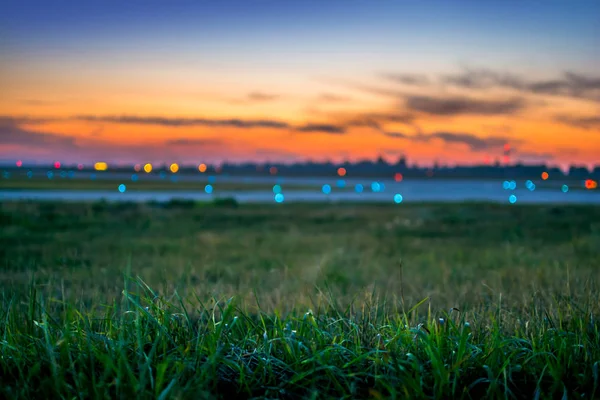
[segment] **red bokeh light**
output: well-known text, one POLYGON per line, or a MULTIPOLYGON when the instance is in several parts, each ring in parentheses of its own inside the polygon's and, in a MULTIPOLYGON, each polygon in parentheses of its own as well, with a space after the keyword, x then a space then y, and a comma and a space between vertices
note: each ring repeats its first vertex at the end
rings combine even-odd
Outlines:
POLYGON ((16 166, 20 168, 20 166, 21 168, 23 164, 21 160, 17 160, 19 161, 16 161, 16 166))
POLYGON ((341 167, 339 168, 338 168, 337 172, 340 177, 341 177, 345 176, 347 172, 345 168, 341 167))
POLYGON ((504 151, 506 152, 510 151, 511 148, 510 143, 509 145, 508 143, 504 145, 504 151))
POLYGON ((80 163, 81 164, 78 164, 77 168, 79 169, 77 170, 82 170, 84 167, 84 165, 80 163))
POLYGON ((394 177, 394 180, 397 182, 401 182, 403 179, 403 175, 400 173, 396 173, 394 177))
POLYGON ((61 167, 61 163, 59 161, 55 161, 57 162, 54 162, 54 168, 59 169, 61 167))
POLYGON ((274 167, 270 167, 269 171, 271 175, 273 175, 277 174, 277 168, 273 166, 274 167))
POLYGON ((598 187, 598 183, 595 181, 591 179, 587 179, 585 182, 585 185, 586 189, 590 190, 595 189, 598 187))

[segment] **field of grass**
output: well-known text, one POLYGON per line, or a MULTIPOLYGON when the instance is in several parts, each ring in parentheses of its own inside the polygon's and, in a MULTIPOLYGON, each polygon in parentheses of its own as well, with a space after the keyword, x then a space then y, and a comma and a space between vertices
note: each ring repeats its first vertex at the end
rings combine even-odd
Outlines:
POLYGON ((0 202, 0 398, 140 398, 179 399, 220 398, 539 398, 598 398, 600 394, 600 206, 516 206, 485 204, 345 205, 310 204, 238 205, 231 201, 205 205, 175 200, 168 204, 0 202))

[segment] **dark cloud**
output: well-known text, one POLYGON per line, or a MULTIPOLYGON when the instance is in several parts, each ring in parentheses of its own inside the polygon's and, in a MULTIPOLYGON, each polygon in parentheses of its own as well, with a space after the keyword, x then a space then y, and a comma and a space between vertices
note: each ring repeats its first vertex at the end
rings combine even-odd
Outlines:
POLYGON ((428 141, 432 139, 440 139, 447 143, 456 144, 464 144, 474 151, 479 151, 501 147, 508 142, 508 139, 503 137, 484 137, 484 138, 468 133, 444 132, 435 132, 429 134, 419 135, 417 140, 428 141))
POLYGON ((593 77, 587 76, 573 72, 566 72, 560 77, 555 79, 539 80, 527 80, 513 74, 503 73, 487 69, 465 69, 462 73, 446 75, 442 77, 442 82, 447 84, 470 89, 487 89, 495 87, 507 88, 523 92, 548 95, 563 96, 600 101, 600 77, 593 77))
POLYGON ((345 134, 346 132, 344 127, 331 124, 306 124, 306 125, 296 128, 296 131, 306 133, 318 133, 339 134, 345 134))
POLYGON ((381 132, 385 135, 389 137, 405 139, 417 142, 426 142, 437 139, 449 144, 459 144, 466 145, 473 151, 482 151, 492 149, 500 148, 510 141, 512 143, 519 142, 512 139, 496 136, 486 137, 482 137, 469 133, 438 131, 440 132, 425 133, 421 133, 414 135, 408 135, 401 132, 381 132))
POLYGON ((409 136, 403 133, 399 132, 393 132, 383 131, 385 132, 381 132, 386 136, 394 138, 409 138, 409 136))
POLYGON ((420 96, 406 96, 406 105, 410 111, 415 111, 422 112, 433 115, 452 116, 450 115, 502 115, 513 114, 519 111, 525 107, 525 103, 523 99, 517 98, 513 98, 505 100, 479 100, 471 98, 459 96, 442 98, 438 97, 420 96))
POLYGON ((263 128, 286 129, 290 128, 289 124, 280 121, 270 120, 254 120, 232 119, 217 119, 195 118, 174 118, 150 116, 151 117, 135 116, 83 116, 74 116, 73 119, 92 122, 102 122, 124 124, 154 125, 170 127, 185 127, 198 126, 221 127, 250 128, 263 128))
POLYGON ((166 145, 181 146, 203 146, 201 147, 208 146, 206 147, 219 146, 225 143, 222 140, 214 138, 197 139, 183 138, 178 139, 172 139, 165 142, 166 145))
POLYGON ((16 120, 6 117, 0 117, 0 144, 5 145, 16 145, 36 147, 41 147, 50 150, 56 149, 65 150, 77 150, 79 147, 73 138, 46 132, 41 132, 24 129, 20 126, 22 119, 16 120))
POLYGON ((252 92, 248 94, 248 100, 258 102, 263 102, 272 101, 277 99, 281 97, 280 96, 275 94, 271 94, 260 92, 252 92))
POLYGON ((323 93, 318 96, 318 100, 329 102, 346 102, 351 100, 351 98, 349 97, 337 95, 329 93, 323 93))
POLYGON ((600 129, 600 115, 596 116, 586 117, 575 117, 560 115, 555 118, 556 121, 569 125, 580 128, 587 129, 600 129))
POLYGON ((380 75, 385 79, 390 81, 407 85, 418 86, 425 86, 430 84, 430 81, 428 77, 422 74, 394 73, 387 73, 380 75))

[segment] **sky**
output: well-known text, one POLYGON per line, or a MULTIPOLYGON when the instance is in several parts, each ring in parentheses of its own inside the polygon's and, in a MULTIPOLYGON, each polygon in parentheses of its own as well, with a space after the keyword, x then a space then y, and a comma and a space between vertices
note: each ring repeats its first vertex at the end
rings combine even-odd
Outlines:
POLYGON ((512 0, 329 1, 205 0, 51 1, 7 0, 0 11, 0 161, 92 163, 98 161, 119 163, 290 162, 305 160, 353 161, 383 157, 393 162, 403 155, 419 164, 477 164, 502 160, 505 147, 510 148, 510 162, 592 165, 600 161, 600 2, 596 0, 546 1, 512 0))

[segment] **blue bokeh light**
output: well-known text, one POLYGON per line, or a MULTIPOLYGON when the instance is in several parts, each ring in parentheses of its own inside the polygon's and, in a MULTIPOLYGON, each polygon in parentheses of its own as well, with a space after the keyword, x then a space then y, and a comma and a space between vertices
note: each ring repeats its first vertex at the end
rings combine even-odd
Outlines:
POLYGON ((95 180, 96 179, 96 175, 97 174, 94 173, 90 174, 90 178, 91 180, 95 180))
POLYGON ((346 181, 342 179, 341 179, 336 182, 337 187, 342 188, 344 188, 346 185, 346 181))
POLYGON ((73 171, 68 171, 67 175, 70 179, 74 178, 75 174, 75 172, 73 171))
POLYGON ((403 196, 400 194, 395 194, 394 197, 394 202, 398 204, 400 204, 403 200, 403 196))
POLYGON ((32 171, 28 171, 27 173, 27 177, 31 179, 33 175, 33 172, 32 171))
POLYGON ((514 194, 509 196, 509 201, 512 205, 513 204, 517 202, 517 198, 514 194))
POLYGON ((138 180, 138 175, 136 174, 132 174, 131 179, 132 182, 137 182, 138 180))
POLYGON ((526 188, 530 189, 533 185, 534 187, 534 183, 530 180, 527 180, 525 184, 526 186, 526 188))
POLYGON ((281 185, 277 184, 273 186, 273 190, 272 188, 274 194, 280 194, 282 191, 281 185))
POLYGON ((55 174, 51 171, 48 171, 47 174, 46 173, 48 179, 53 179, 54 175, 55 174))
POLYGON ((60 173, 60 177, 62 178, 66 178, 67 176, 67 172, 65 171, 61 171, 60 173))
POLYGON ((166 177, 166 172, 162 171, 161 171, 159 175, 160 179, 165 179, 166 177))
POLYGON ((505 180, 503 183, 503 185, 502 185, 504 190, 509 190, 510 186, 510 182, 505 180))
POLYGON ((322 192, 325 194, 330 194, 331 192, 331 186, 328 184, 324 184, 322 188, 322 192))
POLYGON ((208 182, 211 184, 215 182, 216 178, 213 176, 209 176, 208 178, 208 182))
POLYGON ((211 194, 213 191, 213 186, 209 184, 205 186, 205 191, 207 194, 211 194))
POLYGON ((125 184, 121 184, 118 186, 118 190, 120 193, 124 193, 126 190, 126 186, 125 184))
POLYGON ((356 183, 355 188, 356 193, 362 193, 364 189, 363 185, 361 184, 357 184, 356 183))
POLYGON ((379 192, 381 190, 381 186, 380 183, 376 182, 373 182, 371 185, 371 190, 374 192, 379 192))
POLYGON ((281 193, 277 193, 274 197, 275 201, 278 203, 282 203, 284 200, 284 195, 281 193))
POLYGON ((6 179, 10 178, 10 173, 8 171, 4 171, 3 173, 3 177, 6 179))
POLYGON ((511 190, 515 190, 517 186, 516 182, 514 181, 510 181, 509 184, 509 189, 511 190))
POLYGON ((176 183, 178 180, 177 175, 173 175, 175 174, 171 175, 170 180, 174 183, 176 183))
POLYGON ((563 193, 567 193, 569 190, 569 189, 568 185, 564 184, 563 184, 561 189, 563 193))
POLYGON ((533 183, 527 188, 531 191, 534 191, 536 189, 536 185, 533 183))

